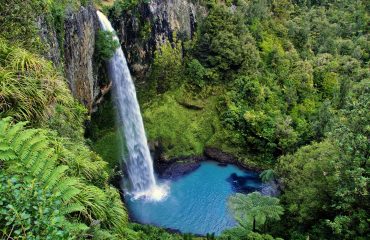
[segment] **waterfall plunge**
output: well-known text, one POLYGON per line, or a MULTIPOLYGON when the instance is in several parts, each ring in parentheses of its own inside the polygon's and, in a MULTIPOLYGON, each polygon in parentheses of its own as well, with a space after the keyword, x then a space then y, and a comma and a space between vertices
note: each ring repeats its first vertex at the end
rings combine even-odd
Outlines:
MULTIPOLYGON (((166 196, 167 190, 165 186, 157 186, 154 174, 153 165, 149 150, 145 133, 144 126, 139 106, 136 95, 135 87, 130 74, 124 54, 121 48, 117 48, 113 57, 107 63, 109 77, 113 83, 113 93, 118 113, 117 112, 118 123, 123 126, 123 137, 126 139, 128 154, 125 161, 131 185, 131 191, 134 196, 138 198, 143 197, 152 200, 160 200, 166 196)), ((98 11, 97 13, 101 26, 104 31, 115 32, 110 22, 105 15, 98 11)), ((118 42, 118 39, 115 35, 114 37, 118 42)))

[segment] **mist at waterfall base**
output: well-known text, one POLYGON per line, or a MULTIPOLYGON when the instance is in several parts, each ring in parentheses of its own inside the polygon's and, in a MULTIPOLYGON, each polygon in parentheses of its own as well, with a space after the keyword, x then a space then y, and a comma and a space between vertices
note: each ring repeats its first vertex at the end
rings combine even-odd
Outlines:
POLYGON ((208 233, 214 233, 218 235, 225 230, 236 226, 236 223, 228 210, 227 201, 229 197, 237 192, 248 193, 261 190, 262 184, 257 173, 242 170, 233 165, 221 166, 214 162, 202 162, 200 167, 193 172, 180 178, 170 182, 170 191, 167 197, 161 201, 148 201, 141 199, 126 198, 126 202, 132 219, 140 223, 149 224, 171 229, 176 229, 183 233, 190 233, 204 235, 208 233))
MULTIPOLYGON (((117 109, 117 124, 122 129, 121 134, 127 145, 122 147, 122 149, 127 149, 127 156, 122 156, 122 160, 124 160, 130 183, 130 193, 136 198, 144 198, 156 201, 165 197, 167 190, 166 186, 161 186, 157 185, 154 173, 152 160, 151 158, 139 105, 137 100, 135 86, 132 79, 122 48, 118 47, 112 58, 107 62, 108 74, 113 84, 112 88, 115 105, 117 109)), ((97 11, 98 18, 101 26, 104 31, 115 32, 110 22, 105 15, 97 11)), ((119 41, 118 37, 114 34, 115 40, 119 41)))

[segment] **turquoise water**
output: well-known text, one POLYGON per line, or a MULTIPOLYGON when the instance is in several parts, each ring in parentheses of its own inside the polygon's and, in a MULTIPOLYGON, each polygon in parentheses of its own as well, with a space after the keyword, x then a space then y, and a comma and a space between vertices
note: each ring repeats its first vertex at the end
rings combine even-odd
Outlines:
POLYGON ((184 233, 191 233, 204 235, 208 233, 214 233, 218 235, 224 230, 235 226, 236 224, 227 208, 227 201, 228 197, 236 192, 242 192, 246 193, 260 190, 262 184, 259 179, 257 174, 253 172, 244 171, 233 165, 221 166, 214 162, 203 162, 197 170, 174 181, 169 182, 170 188, 170 192, 168 196, 165 200, 158 202, 150 202, 143 200, 136 200, 126 197, 126 201, 132 218, 136 221, 141 223, 154 225, 166 228, 176 229, 184 233))

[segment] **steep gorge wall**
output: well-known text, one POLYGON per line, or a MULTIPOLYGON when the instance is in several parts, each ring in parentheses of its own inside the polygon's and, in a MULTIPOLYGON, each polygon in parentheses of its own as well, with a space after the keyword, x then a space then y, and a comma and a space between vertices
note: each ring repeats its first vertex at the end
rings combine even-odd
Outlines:
POLYGON ((91 111, 92 111, 95 103, 95 101, 100 92, 100 87, 98 82, 98 78, 96 74, 97 67, 94 61, 95 39, 97 30, 99 29, 99 25, 95 8, 91 5, 87 7, 81 7, 78 12, 72 12, 67 15, 64 25, 65 32, 64 47, 64 69, 67 80, 73 95, 91 111))
POLYGON ((207 16, 207 9, 197 1, 187 0, 153 0, 148 3, 144 3, 132 10, 126 12, 122 12, 118 17, 111 13, 109 18, 113 19, 113 23, 121 42, 123 48, 126 54, 132 73, 137 81, 144 81, 150 67, 156 49, 167 41, 173 42, 173 37, 175 32, 178 39, 185 40, 193 37, 197 25, 203 17, 207 16))
POLYGON ((63 44, 61 47, 58 41, 56 31, 46 20, 46 16, 40 16, 37 23, 40 30, 39 34, 47 49, 45 53, 45 57, 51 60, 57 68, 62 68, 73 96, 81 102, 88 109, 90 113, 93 112, 99 99, 103 95, 102 90, 103 86, 99 83, 99 78, 97 74, 99 66, 94 58, 95 54, 95 40, 99 25, 95 7, 91 4, 85 7, 81 6, 77 11, 67 10, 64 21, 64 31, 63 37, 63 44))
MULTIPOLYGON (((124 50, 132 73, 134 78, 138 83, 145 80, 151 64, 153 60, 155 50, 161 45, 167 41, 173 42, 173 38, 175 31, 178 39, 184 40, 192 38, 197 24, 207 13, 206 7, 202 6, 199 1, 185 0, 153 0, 148 3, 143 3, 132 10, 122 12, 118 15, 109 14, 111 19, 119 37, 124 50)), ((86 106, 90 113, 94 112, 102 97, 109 89, 110 85, 103 85, 101 80, 104 76, 98 76, 99 66, 94 58, 95 44, 96 36, 99 29, 99 24, 95 7, 91 4, 76 11, 68 10, 64 23, 64 39, 63 46, 59 45, 55 30, 47 22, 43 16, 40 16, 37 22, 40 32, 40 36, 48 49, 45 54, 47 58, 53 61, 56 67, 62 67, 73 96, 86 106)))

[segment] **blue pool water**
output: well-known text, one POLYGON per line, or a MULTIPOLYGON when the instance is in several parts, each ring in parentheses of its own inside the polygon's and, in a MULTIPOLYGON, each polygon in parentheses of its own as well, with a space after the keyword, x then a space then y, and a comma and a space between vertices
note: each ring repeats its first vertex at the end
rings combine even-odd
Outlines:
POLYGON ((236 192, 241 192, 246 193, 256 191, 261 189, 262 185, 257 173, 245 171, 233 165, 221 166, 214 162, 203 162, 197 170, 174 181, 169 181, 170 191, 168 196, 165 200, 158 202, 151 202, 143 200, 135 200, 128 197, 126 201, 131 215, 134 220, 141 223, 154 225, 166 228, 175 229, 179 230, 183 233, 191 233, 204 235, 208 233, 214 233, 218 235, 224 230, 232 227, 237 224, 233 219, 227 208, 227 201, 228 197, 236 192))

